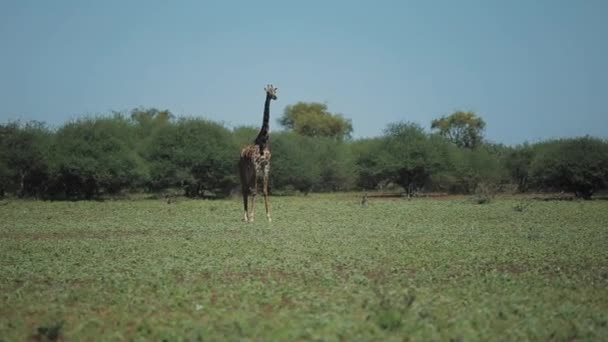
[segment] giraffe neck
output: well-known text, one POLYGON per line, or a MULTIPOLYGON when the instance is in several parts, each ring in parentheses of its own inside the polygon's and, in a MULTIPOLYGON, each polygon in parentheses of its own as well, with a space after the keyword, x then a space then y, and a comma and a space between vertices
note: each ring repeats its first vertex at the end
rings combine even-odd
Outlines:
POLYGON ((255 140, 256 145, 260 146, 260 150, 266 147, 269 137, 269 124, 270 108, 271 96, 267 94, 264 106, 264 110, 263 121, 261 129, 258 135, 255 140))

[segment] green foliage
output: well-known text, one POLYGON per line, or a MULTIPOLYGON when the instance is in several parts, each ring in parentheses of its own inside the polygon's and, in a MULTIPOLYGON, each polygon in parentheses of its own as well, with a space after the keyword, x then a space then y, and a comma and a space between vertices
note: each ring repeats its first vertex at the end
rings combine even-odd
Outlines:
POLYGON ((381 188, 383 184, 390 178, 386 165, 388 164, 391 157, 384 148, 385 144, 384 138, 372 138, 355 141, 351 146, 352 152, 355 159, 357 178, 356 182, 357 186, 363 189, 374 189, 381 188))
POLYGON ((65 321, 60 321, 47 326, 41 326, 36 329, 36 333, 34 336, 36 340, 45 341, 57 341, 61 340, 61 330, 65 321))
POLYGON ((496 194, 496 185, 492 183, 479 182, 476 186, 472 199, 474 203, 479 204, 487 204, 491 202, 494 198, 496 194))
MULTIPOLYGON (((352 131, 350 121, 329 112, 325 104, 301 102, 288 107, 280 121, 290 131, 271 133, 270 144, 273 157, 270 180, 273 193, 341 191, 359 189, 377 189, 392 190, 401 186, 409 196, 419 191, 476 194, 482 186, 496 192, 516 187, 521 191, 537 190, 550 191, 573 191, 578 197, 588 198, 606 186, 605 172, 605 141, 591 138, 581 138, 510 147, 481 141, 485 123, 473 113, 457 112, 450 116, 433 121, 433 128, 439 132, 430 134, 416 124, 404 122, 389 124, 382 137, 355 140, 347 139, 352 131)), ((238 127, 228 131, 223 125, 202 119, 189 118, 177 120, 169 110, 137 108, 125 115, 118 113, 109 116, 91 117, 69 122, 55 130, 50 130, 38 122, 0 124, 0 197, 7 193, 20 196, 80 199, 141 190, 156 192, 178 188, 190 197, 225 196, 236 190, 239 148, 252 143, 259 129, 255 127, 238 127)))
POLYGON ((381 287, 375 288, 376 296, 374 301, 368 306, 376 323, 382 330, 395 331, 400 329, 405 325, 416 297, 413 293, 397 291, 393 289, 386 289, 381 287))
POLYGON ((318 156, 315 150, 315 139, 293 133, 282 132, 273 135, 271 139, 272 159, 271 175, 271 187, 274 189, 293 189, 306 194, 313 190, 313 187, 319 183, 321 178, 321 166, 317 161, 318 156))
POLYGON ((131 123, 135 126, 135 132, 137 141, 136 146, 136 150, 143 158, 147 158, 147 148, 154 143, 153 139, 157 134, 159 130, 174 124, 174 115, 168 110, 160 110, 153 108, 136 108, 131 111, 130 114, 131 123))
POLYGON ((528 190, 530 186, 530 166, 535 155, 533 146, 527 144, 522 144, 524 145, 518 146, 509 151, 505 159, 505 167, 511 178, 518 186, 518 190, 524 192, 528 190))
POLYGON ((431 124, 431 128, 437 130, 439 134, 447 139, 459 147, 472 149, 481 145, 483 140, 483 131, 485 127, 485 122, 481 117, 477 117, 474 112, 468 112, 458 111, 450 115, 442 117, 438 119, 433 120, 431 124))
POLYGON ((345 143, 340 141, 336 142, 330 139, 326 138, 324 139, 315 139, 315 144, 316 162, 320 167, 320 181, 316 188, 320 191, 342 191, 352 189, 355 183, 356 174, 355 171, 355 162, 350 147, 345 143))
POLYGON ((404 123, 402 122, 389 125, 385 133, 385 139, 382 148, 384 150, 383 155, 380 160, 384 160, 386 162, 383 168, 392 181, 402 186, 408 195, 425 186, 429 181, 432 173, 441 169, 443 161, 439 152, 434 146, 430 138, 419 125, 411 123, 404 123))
POLYGON ((150 164, 152 189, 158 189, 172 187, 180 187, 184 189, 186 195, 192 197, 204 196, 209 194, 218 195, 227 195, 237 185, 236 168, 239 150, 229 130, 218 124, 206 120, 194 118, 180 119, 176 124, 164 126, 158 130, 151 140, 147 150, 147 157, 150 164))
MULTIPOLYGON (((232 134, 237 145, 242 147, 253 144, 256 136, 258 135, 260 129, 255 127, 247 126, 240 126, 233 129, 232 134)), ((271 143, 275 136, 274 132, 270 137, 271 143)))
POLYGON ((530 172, 535 184, 539 187, 560 190, 574 193, 577 198, 590 199, 594 193, 608 185, 608 143, 604 140, 588 137, 568 139, 551 141, 541 144, 537 148, 537 152, 530 166, 530 172))
POLYGON ((143 137, 149 136, 160 128, 171 124, 175 116, 168 110, 160 110, 153 108, 145 109, 147 108, 139 108, 131 110, 130 114, 131 120, 135 123, 138 128, 138 133, 143 137))
POLYGON ((63 126, 56 132, 50 153, 51 157, 50 166, 52 178, 50 195, 56 197, 65 196, 69 198, 92 198, 102 193, 116 193, 129 186, 135 187, 147 181, 148 171, 144 162, 135 150, 135 133, 134 128, 127 119, 118 114, 112 117, 86 118, 71 122, 63 126))
POLYGON ((5 125, 0 125, 0 185, 2 194, 6 191, 10 191, 22 196, 34 196, 41 195, 44 190, 44 184, 48 177, 48 163, 47 156, 50 139, 50 132, 42 123, 36 122, 29 122, 24 125, 17 123, 9 123, 5 125))
POLYGON ((515 212, 520 212, 522 213, 528 211, 532 204, 533 203, 529 200, 522 200, 524 199, 520 200, 513 206, 513 210, 517 211, 515 212))
POLYGON ((68 341, 124 340, 131 341, 189 340, 322 341, 401 341, 405 337, 415 341, 490 341, 498 339, 521 341, 568 340, 603 341, 608 334, 608 304, 606 236, 608 201, 534 201, 532 210, 517 212, 512 209, 521 199, 495 198, 490 205, 472 205, 459 197, 408 201, 372 197, 364 211, 358 202, 360 194, 342 193, 271 198, 274 211, 272 224, 262 221, 243 225, 239 199, 208 201, 183 200, 169 205, 163 200, 134 200, 62 202, 34 201, 4 201, 0 211, 0 337, 7 341, 24 341, 35 333, 68 341))
POLYGON ((427 134, 419 125, 401 122, 389 125, 383 138, 364 140, 353 144, 353 149, 356 159, 359 186, 370 189, 376 188, 388 182, 396 183, 403 187, 408 195, 423 188, 434 190, 461 193, 473 193, 480 183, 484 183, 494 188, 503 181, 506 177, 502 167, 500 154, 502 150, 499 146, 489 145, 484 145, 474 149, 462 149, 457 147, 438 134, 427 134))
POLYGON ((452 148, 450 151, 450 157, 451 169, 450 167, 451 181, 449 185, 450 192, 465 193, 467 194, 475 192, 479 185, 496 188, 504 177, 504 171, 499 159, 493 151, 485 146, 483 146, 473 150, 452 148))
POLYGON ((351 121, 338 114, 333 114, 329 112, 326 104, 313 102, 309 103, 305 102, 299 102, 294 105, 287 106, 282 117, 278 121, 284 127, 301 135, 313 137, 326 137, 340 140, 349 139, 353 130, 351 121))
POLYGON ((307 193, 311 191, 335 191, 351 189, 354 185, 355 179, 354 160, 348 145, 328 138, 314 138, 291 133, 286 132, 273 135, 271 146, 273 157, 271 172, 271 186, 280 189, 287 189, 292 188, 303 193, 307 193))

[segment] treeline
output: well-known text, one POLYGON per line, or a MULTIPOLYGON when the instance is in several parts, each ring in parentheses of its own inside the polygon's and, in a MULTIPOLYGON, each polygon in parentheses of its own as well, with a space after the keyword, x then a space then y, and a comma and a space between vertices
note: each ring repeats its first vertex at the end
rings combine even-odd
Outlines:
MULTIPOLYGON (((273 155, 271 174, 271 191, 276 194, 383 189, 411 194, 433 191, 470 194, 480 191, 565 191, 587 199, 608 185, 608 141, 590 137, 553 140, 513 147, 484 142, 482 134, 485 123, 472 113, 459 112, 432 122, 432 131, 427 131, 417 124, 402 122, 390 124, 381 137, 353 140, 349 138, 352 127, 342 116, 330 114, 322 104, 319 122, 327 122, 330 116, 336 123, 327 134, 305 134, 301 132, 323 132, 324 123, 316 130, 314 122, 299 126, 293 109, 303 112, 316 107, 301 103, 287 108, 282 119, 285 131, 271 133, 271 147, 273 155)), ((105 116, 83 118, 69 122, 56 129, 50 129, 45 124, 36 122, 21 123, 13 122, 0 124, 0 194, 49 199, 89 199, 108 194, 116 194, 128 191, 156 193, 170 189, 191 197, 226 196, 238 190, 237 164, 240 148, 251 143, 257 134, 257 129, 252 127, 229 129, 218 123, 198 118, 175 118, 170 112, 153 109, 137 109, 127 114, 115 113, 105 116)), ((300 115, 310 121, 311 116, 300 115)))

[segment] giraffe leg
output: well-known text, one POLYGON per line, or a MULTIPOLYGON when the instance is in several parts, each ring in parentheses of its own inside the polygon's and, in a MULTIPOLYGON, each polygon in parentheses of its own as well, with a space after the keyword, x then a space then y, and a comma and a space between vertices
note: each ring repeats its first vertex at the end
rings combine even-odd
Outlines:
POLYGON ((253 189, 251 192, 251 211, 249 217, 249 222, 254 222, 255 212, 255 201, 257 193, 257 177, 255 177, 254 180, 253 185, 253 189))
POLYGON ((244 221, 247 222, 249 221, 248 214, 248 191, 245 189, 243 189, 243 195, 244 213, 244 221))
POLYGON ((249 209, 248 204, 250 193, 250 175, 248 163, 246 159, 245 160, 241 155, 241 159, 239 161, 239 170, 241 182, 244 212, 244 222, 249 222, 249 209))
POLYGON ((272 221, 271 216, 271 210, 269 200, 268 182, 269 178, 267 173, 264 176, 263 188, 264 200, 265 203, 266 215, 269 223, 272 221))

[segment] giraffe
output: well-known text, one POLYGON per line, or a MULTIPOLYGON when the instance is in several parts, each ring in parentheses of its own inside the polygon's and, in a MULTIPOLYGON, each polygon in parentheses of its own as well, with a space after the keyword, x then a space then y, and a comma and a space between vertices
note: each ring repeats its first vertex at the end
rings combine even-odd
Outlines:
POLYGON ((240 156, 239 167, 242 191, 244 210, 244 222, 253 222, 255 214, 255 198, 257 194, 257 185, 258 179, 261 175, 263 179, 263 192, 267 219, 271 223, 271 212, 269 200, 268 186, 270 166, 271 153, 269 149, 269 128, 270 102, 277 99, 276 93, 278 89, 268 84, 265 89, 266 93, 266 97, 264 106, 263 123, 261 128, 253 144, 242 148, 240 156), (249 198, 251 198, 251 210, 249 210, 249 198))

